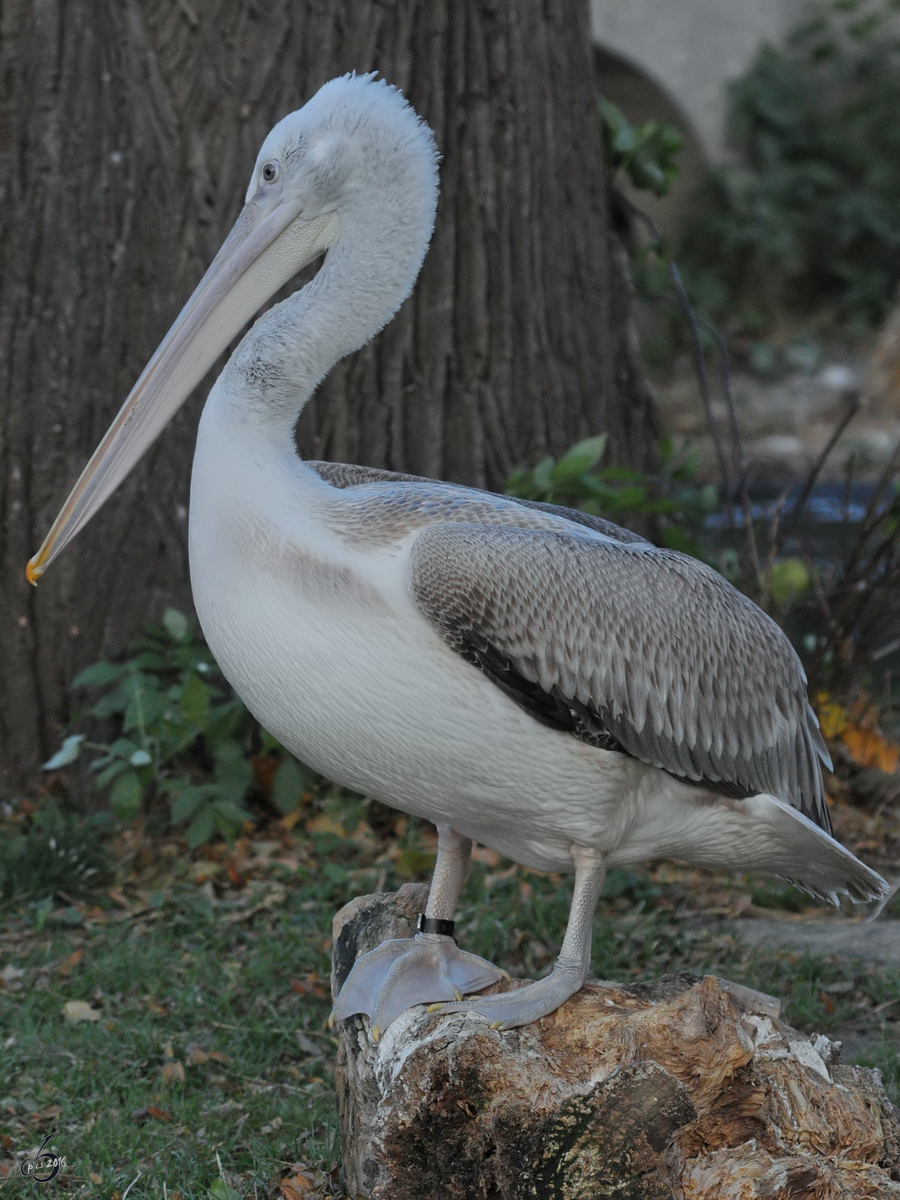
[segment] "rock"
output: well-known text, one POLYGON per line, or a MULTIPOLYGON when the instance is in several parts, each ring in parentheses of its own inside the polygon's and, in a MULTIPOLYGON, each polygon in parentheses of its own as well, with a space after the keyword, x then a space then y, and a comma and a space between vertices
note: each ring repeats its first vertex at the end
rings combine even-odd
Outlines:
POLYGON ((839 955, 892 965, 900 965, 900 921, 888 919, 874 922, 836 918, 821 920, 798 920, 757 918, 734 921, 730 927, 738 938, 749 945, 768 947, 790 947, 824 954, 839 955))
MULTIPOLYGON (((778 1019, 778 1001, 727 981, 684 973, 634 985, 590 983, 553 1015, 529 1027, 499 1033, 472 1015, 429 1013, 421 1006, 402 1014, 374 1044, 363 1016, 340 1023, 337 1082, 347 1193, 379 1200, 571 1200, 751 1200, 814 1197, 818 1200, 875 1200, 900 1195, 900 1119, 882 1089, 879 1072, 839 1065, 839 1047, 825 1038, 811 1039, 778 1019)), ((357 957, 387 937, 410 937, 428 889, 409 884, 395 894, 361 897, 335 916, 333 986, 339 987, 357 957)))

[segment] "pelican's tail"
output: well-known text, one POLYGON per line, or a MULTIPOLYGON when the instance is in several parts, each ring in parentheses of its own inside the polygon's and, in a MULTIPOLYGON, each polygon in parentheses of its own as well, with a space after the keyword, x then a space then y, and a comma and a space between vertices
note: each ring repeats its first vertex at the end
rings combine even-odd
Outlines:
POLYGON ((738 806, 750 817, 755 836, 748 838, 746 868, 752 870, 764 870, 780 876, 814 896, 838 905, 838 894, 847 894, 856 902, 878 901, 889 893, 889 886, 879 874, 868 867, 828 834, 793 807, 771 795, 760 794, 739 802, 738 806))

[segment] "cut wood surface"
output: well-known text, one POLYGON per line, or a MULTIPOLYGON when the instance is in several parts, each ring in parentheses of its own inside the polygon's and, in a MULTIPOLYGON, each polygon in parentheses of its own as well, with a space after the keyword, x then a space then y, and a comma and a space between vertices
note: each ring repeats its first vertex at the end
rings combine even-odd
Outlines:
MULTIPOLYGON (((358 1016, 340 1023, 337 1083, 347 1194, 393 1200, 486 1200, 639 1198, 643 1200, 750 1200, 787 1197, 841 1200, 900 1197, 900 1118, 883 1091, 879 1072, 840 1064, 839 1044, 801 1033, 779 1020, 777 1000, 712 976, 674 974, 643 984, 590 983, 555 1014, 531 1026, 500 1033, 476 1015, 429 1013, 421 1006, 405 1012, 373 1043, 367 1018, 358 1016)), ((411 937, 428 889, 407 884, 397 893, 358 898, 336 914, 334 928, 333 987, 340 987, 357 956, 389 937, 411 937)))

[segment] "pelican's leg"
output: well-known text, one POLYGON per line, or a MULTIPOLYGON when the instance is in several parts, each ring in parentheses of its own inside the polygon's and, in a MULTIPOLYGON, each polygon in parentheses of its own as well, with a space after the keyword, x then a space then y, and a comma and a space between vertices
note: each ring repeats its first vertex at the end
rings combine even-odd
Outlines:
POLYGON ((413 938, 386 941, 355 963, 336 1000, 332 1013, 332 1020, 343 1019, 359 1012, 370 1016, 374 1039, 402 1012, 415 1004, 457 999, 497 981, 505 974, 486 960, 459 950, 452 936, 453 919, 471 853, 472 842, 445 825, 438 824, 438 853, 423 921, 424 929, 413 938))
POLYGON ((516 990, 463 1002, 439 1006, 441 1012, 473 1012, 484 1016, 494 1028, 506 1029, 529 1024, 553 1012, 582 987, 590 966, 592 922, 606 874, 606 855, 598 851, 573 844, 570 851, 575 865, 575 881, 573 898, 564 942, 553 970, 549 976, 516 990))

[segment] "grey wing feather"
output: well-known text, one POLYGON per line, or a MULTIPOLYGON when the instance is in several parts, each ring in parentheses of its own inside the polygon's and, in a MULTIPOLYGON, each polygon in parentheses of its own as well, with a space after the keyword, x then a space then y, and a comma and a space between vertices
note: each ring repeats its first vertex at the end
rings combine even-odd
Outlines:
MULTIPOLYGON (((312 467, 325 481, 338 488, 344 488, 377 482, 392 483, 415 483, 438 484, 442 481, 410 474, 390 471, 384 469, 352 464, 331 463, 321 460, 307 460, 307 465, 312 467)), ((527 508, 563 518, 575 524, 584 526, 623 543, 648 543, 639 535, 602 518, 582 511, 552 504, 504 495, 503 500, 527 508)), ((466 488, 475 495, 498 495, 480 489, 466 488)))
POLYGON ((450 647, 482 668, 529 709, 553 722, 555 709, 564 706, 574 722, 572 732, 603 747, 605 735, 626 752, 672 774, 740 797, 765 792, 788 802, 830 832, 820 764, 830 761, 808 701, 802 664, 776 623, 714 571, 688 556, 650 546, 610 543, 585 534, 456 523, 430 526, 418 535, 412 549, 412 588, 417 605, 450 647))

